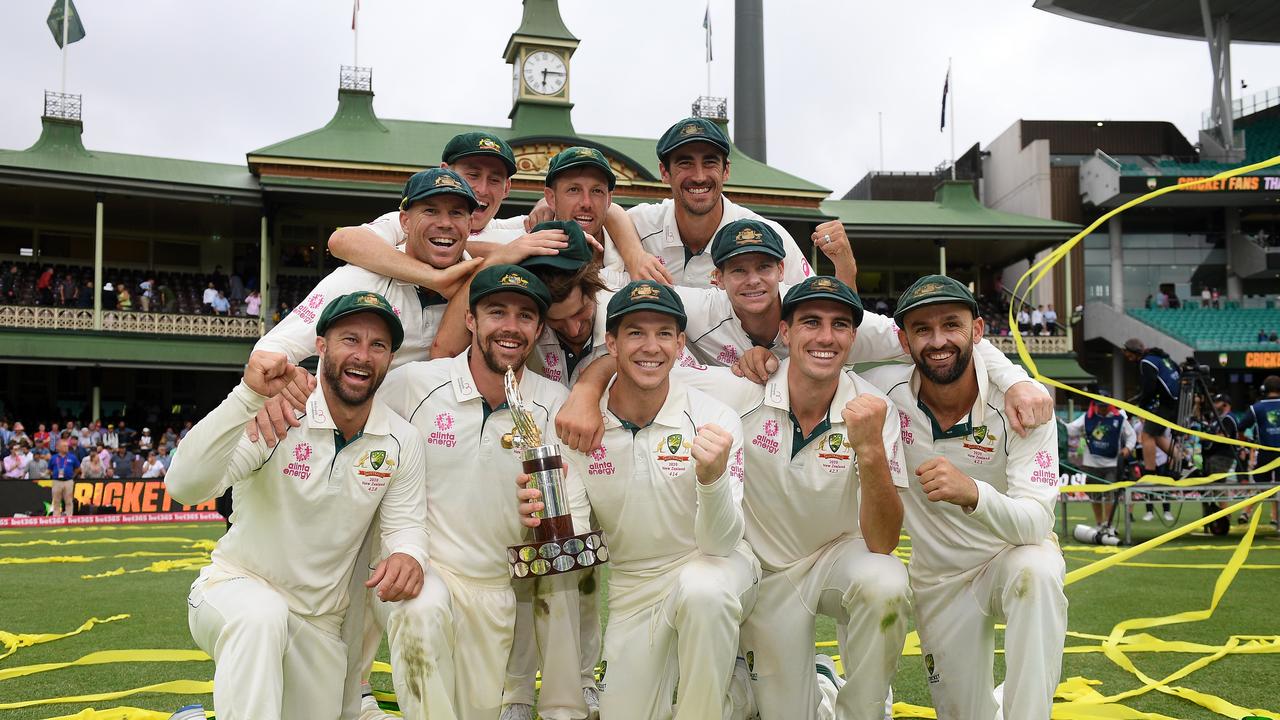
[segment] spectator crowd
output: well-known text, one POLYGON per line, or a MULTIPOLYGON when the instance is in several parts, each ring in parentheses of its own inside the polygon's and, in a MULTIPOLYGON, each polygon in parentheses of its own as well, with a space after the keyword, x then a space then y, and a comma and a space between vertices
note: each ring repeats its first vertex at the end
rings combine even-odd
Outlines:
POLYGON ((0 417, 0 444, 5 450, 3 461, 3 479, 7 480, 137 478, 162 478, 171 463, 172 455, 192 425, 188 420, 180 430, 169 425, 162 433, 154 434, 148 426, 137 432, 123 422, 103 424, 99 421, 77 426, 75 422, 39 424, 32 430, 20 421, 11 422, 0 417))

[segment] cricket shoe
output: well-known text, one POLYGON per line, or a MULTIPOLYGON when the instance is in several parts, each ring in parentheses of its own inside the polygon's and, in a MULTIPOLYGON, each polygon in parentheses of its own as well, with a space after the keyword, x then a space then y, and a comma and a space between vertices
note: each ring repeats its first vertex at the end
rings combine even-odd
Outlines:
POLYGON ((530 704, 516 703, 504 705, 499 720, 533 720, 534 716, 533 708, 530 704))
POLYGON ((1148 522, 1153 520, 1155 516, 1153 512, 1149 511, 1143 515, 1142 520, 1148 522))
POLYGON ((171 715, 169 720, 204 720, 205 716, 205 712, 203 706, 198 704, 184 706, 171 715))
POLYGON ((1175 521, 1174 515, 1169 511, 1164 511, 1163 518, 1166 523, 1171 523, 1175 521))
POLYGON ((592 686, 582 688, 584 701, 588 713, 587 720, 599 720, 600 702, 600 695, 597 687, 592 686))

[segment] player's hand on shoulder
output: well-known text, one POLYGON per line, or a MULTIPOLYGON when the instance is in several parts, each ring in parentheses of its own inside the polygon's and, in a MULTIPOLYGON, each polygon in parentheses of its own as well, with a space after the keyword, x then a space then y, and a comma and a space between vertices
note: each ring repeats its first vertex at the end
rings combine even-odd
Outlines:
POLYGON ((921 488, 931 502, 948 502, 969 509, 975 507, 978 501, 978 489, 975 481, 957 468, 946 457, 936 457, 921 464, 914 473, 920 478, 921 488))
POLYGON ((428 270, 430 282, 425 285, 427 289, 435 291, 448 300, 466 285, 472 275, 484 266, 485 258, 477 257, 466 260, 462 260, 450 267, 443 269, 432 268, 428 270))
POLYGON ((1036 381, 1023 381, 1013 385, 1005 394, 1005 411, 1012 429, 1021 437, 1026 437, 1031 430, 1050 421, 1054 416, 1054 405, 1053 400, 1036 381))
POLYGON ((731 365, 731 371, 737 376, 745 378, 763 386, 779 367, 779 359, 768 349, 756 346, 746 351, 740 359, 731 365))
POLYGON ((675 286, 674 280, 660 258, 641 250, 623 261, 629 276, 633 280, 649 280, 670 286, 675 286))
POLYGON ((544 198, 540 198, 530 212, 525 218, 524 225, 526 233, 532 232, 532 228, 538 224, 554 220, 555 216, 554 209, 550 207, 544 198))
POLYGON ((571 392, 554 419, 557 435, 565 445, 583 453, 587 453, 599 446, 603 438, 604 430, 604 421, 600 409, 598 396, 593 400, 580 393, 571 392))
POLYGON ((365 583, 366 587, 377 587, 377 595, 383 602, 394 602, 416 597, 420 592, 424 583, 424 570, 417 560, 405 553, 393 553, 378 564, 369 580, 365 583))
POLYGON ((847 402, 841 413, 846 426, 849 440, 857 452, 862 453, 874 448, 883 449, 883 429, 888 407, 886 399, 872 394, 863 393, 847 402))
POLYGON ((712 484, 725 473, 733 440, 732 433, 713 423, 709 423, 699 427, 691 448, 691 454, 695 463, 695 469, 698 481, 702 484, 712 484))
POLYGON ((532 528, 540 526, 540 518, 533 517, 533 514, 544 510, 544 504, 541 499, 541 491, 535 487, 531 485, 532 478, 529 474, 521 473, 516 477, 518 509, 522 525, 532 528))

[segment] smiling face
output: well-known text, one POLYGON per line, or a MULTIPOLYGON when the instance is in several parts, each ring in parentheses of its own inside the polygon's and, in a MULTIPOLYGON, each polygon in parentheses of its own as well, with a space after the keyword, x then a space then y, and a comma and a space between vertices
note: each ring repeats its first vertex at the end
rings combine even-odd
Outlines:
POLYGON ((656 391, 665 388, 672 368, 684 349, 686 338, 685 333, 679 330, 676 319, 669 315, 651 311, 636 311, 623 316, 614 329, 606 334, 606 343, 610 354, 617 358, 617 372, 620 379, 624 378, 640 391, 656 391))
POLYGON ((460 260, 465 249, 465 242, 470 233, 471 217, 467 202, 460 196, 451 194, 438 194, 416 202, 400 213, 401 225, 406 234, 406 251, 411 257, 441 269, 451 267, 460 260))
POLYGON ((392 354, 391 330, 383 319, 370 312, 361 312, 335 320, 323 336, 317 338, 316 350, 321 357, 322 375, 327 390, 325 399, 330 403, 340 402, 348 406, 359 406, 371 400, 389 370, 392 354))
POLYGON ((898 331, 900 342, 904 350, 910 354, 916 366, 924 377, 935 384, 944 385, 956 382, 970 369, 973 346, 983 338, 984 324, 982 318, 974 316, 968 306, 960 303, 938 303, 911 310, 903 318, 904 327, 898 331))
POLYGON ((729 179, 729 163, 721 150, 710 143, 692 142, 680 146, 670 152, 665 162, 660 164, 662 179, 671 187, 673 198, 684 211, 694 215, 705 215, 714 211, 720 206, 721 194, 724 184, 729 179))
POLYGON ((816 381, 827 381, 838 376, 842 370, 856 335, 852 310, 848 306, 828 300, 814 300, 800 305, 793 310, 789 319, 783 321, 781 328, 782 338, 788 348, 791 369, 806 378, 816 381))
POLYGON ((551 185, 544 189, 545 198, 558 220, 576 222, 585 232, 600 241, 606 212, 611 202, 611 194, 605 174, 597 168, 579 166, 566 169, 558 174, 551 185))
POLYGON ((466 323, 473 336, 471 351, 481 353, 487 369, 496 374, 504 374, 508 367, 519 368, 523 366, 543 328, 543 323, 537 306, 532 299, 523 294, 512 292, 500 292, 481 298, 467 314, 466 323))
POLYGON ((471 155, 456 159, 452 165, 441 165, 451 169, 463 177, 470 186, 480 204, 470 215, 469 232, 481 232, 497 213, 510 191, 510 178, 507 171, 507 166, 497 157, 489 155, 471 155))
POLYGON ((755 252, 749 252, 729 258, 722 266, 713 271, 713 277, 719 286, 725 290, 729 297, 735 312, 739 317, 760 314, 780 305, 779 285, 782 275, 783 263, 769 254, 755 252))

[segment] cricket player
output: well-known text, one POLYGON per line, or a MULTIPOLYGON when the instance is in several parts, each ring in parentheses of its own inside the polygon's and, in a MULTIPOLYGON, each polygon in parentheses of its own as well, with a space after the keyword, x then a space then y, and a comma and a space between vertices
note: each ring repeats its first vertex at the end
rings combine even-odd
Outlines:
MULTIPOLYGON (((607 419, 603 445, 589 456, 565 450, 575 526, 583 527, 593 511, 608 539, 610 556, 610 608, 604 653, 606 672, 601 682, 601 718, 616 719, 672 717, 672 691, 677 695, 674 717, 683 720, 723 717, 738 644, 740 625, 754 603, 760 567, 743 537, 741 424, 736 413, 710 396, 671 377, 671 370, 683 349, 685 315, 679 299, 670 288, 652 281, 634 281, 617 292, 608 305, 608 349, 617 360, 618 373, 599 406, 607 419)), ((530 513, 541 509, 536 489, 518 490, 525 524, 537 526, 530 513)))
POLYGON ((902 294, 895 313, 903 349, 911 355, 914 365, 878 367, 865 377, 887 394, 896 406, 911 485, 904 495, 906 529, 913 540, 909 571, 927 681, 939 717, 990 720, 999 716, 993 689, 994 623, 1005 622, 1005 676, 1002 717, 1020 720, 1048 720, 1060 673, 1068 605, 1063 592, 1065 564, 1052 530, 1058 478, 1056 425, 1042 424, 1023 437, 1014 432, 1004 411, 1005 396, 988 379, 984 359, 972 350, 985 329, 972 293, 952 278, 931 274, 920 279, 902 294))
MULTIPOLYGON (((524 533, 510 486, 522 468, 517 452, 503 442, 514 427, 504 393, 503 376, 509 366, 516 370, 523 398, 534 408, 535 422, 551 437, 549 425, 567 391, 559 384, 522 369, 542 329, 549 298, 546 286, 527 270, 511 265, 488 267, 478 273, 469 286, 471 309, 465 319, 473 337, 470 347, 455 357, 408 364, 390 372, 382 396, 426 438, 426 524, 433 543, 423 592, 417 598, 399 603, 376 602, 374 612, 388 631, 397 697, 405 717, 414 720, 491 720, 498 718, 515 620, 515 600, 506 560, 508 546, 523 542, 524 533)), ((546 718, 584 718, 587 713, 579 679, 580 660, 576 651, 577 623, 575 578, 572 574, 537 580, 536 603, 541 618, 567 639, 559 655, 545 657, 540 712, 546 718)))
POLYGON ((376 513, 381 516, 381 539, 388 552, 366 583, 388 602, 416 596, 422 586, 427 556, 423 484, 425 448, 416 430, 374 397, 405 334, 391 303, 376 293, 360 291, 331 299, 316 322, 315 351, 321 355, 323 373, 298 427, 275 450, 245 437, 243 426, 299 372, 282 354, 258 354, 248 363, 243 380, 224 401, 188 433, 165 478, 166 489, 180 503, 194 505, 232 490, 235 497, 234 523, 212 552, 212 561, 190 587, 188 617, 194 642, 215 659, 214 702, 218 717, 230 720, 340 717, 348 652, 340 634, 350 578, 357 573, 357 553, 376 513))
POLYGON ((664 132, 656 147, 662 180, 670 186, 673 198, 657 203, 638 204, 626 211, 640 244, 630 241, 631 234, 613 226, 612 218, 608 220, 611 235, 620 242, 605 246, 604 267, 618 271, 628 271, 633 279, 655 279, 668 284, 702 288, 712 287, 713 262, 708 251, 715 232, 721 227, 734 220, 750 218, 765 222, 782 238, 785 249, 784 281, 793 285, 813 273, 796 243, 782 226, 730 201, 722 192, 729 177, 731 145, 723 129, 712 120, 690 117, 677 122, 664 132))
POLYGON ((901 532, 903 504, 899 495, 909 485, 896 415, 883 393, 843 366, 864 315, 862 303, 849 287, 834 277, 814 276, 789 290, 782 306, 781 338, 791 352, 764 386, 732 375, 727 369, 696 366, 678 370, 681 379, 720 398, 742 415, 745 444, 745 535, 764 569, 757 602, 742 628, 741 647, 761 720, 835 718, 881 720, 906 635, 910 593, 906 568, 893 554, 901 532), (836 619, 846 682, 820 685, 814 671, 813 636, 818 613, 836 619))

